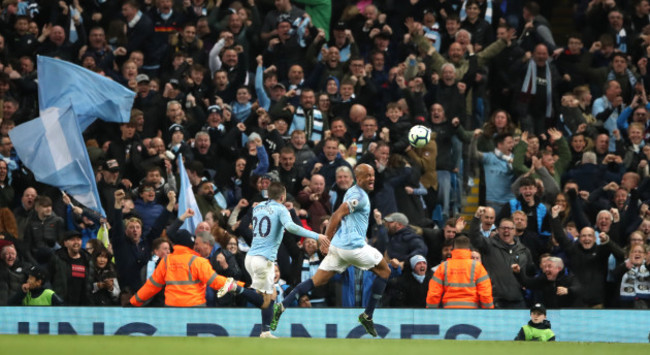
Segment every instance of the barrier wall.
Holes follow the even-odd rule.
[[[201,336],[228,336],[241,337],[258,336],[260,331],[260,311],[256,309],[191,309],[155,308],[0,307],[0,334],[58,334],[105,335]],[[375,323],[381,338],[512,340],[520,329],[529,319],[529,311],[493,310],[435,310],[413,309],[378,309],[375,313]],[[648,343],[650,330],[650,311],[549,310],[548,317],[559,341],[614,342]],[[349,338],[369,337],[358,323],[357,318],[361,310],[355,309],[292,309],[286,311],[275,334],[282,337]]]

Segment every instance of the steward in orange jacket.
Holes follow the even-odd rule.
[[[130,300],[131,305],[140,306],[157,293],[165,286],[165,305],[176,307],[201,307],[206,305],[205,293],[207,285],[218,291],[226,282],[227,278],[216,273],[213,269],[208,259],[203,258],[193,250],[194,238],[190,233],[184,230],[179,230],[174,237],[174,252],[165,257],[159,264],[152,275]]]
[[[426,300],[427,308],[494,308],[491,282],[486,270],[480,262],[471,259],[471,255],[469,237],[459,236],[454,239],[454,248],[451,258],[439,265],[430,281]]]

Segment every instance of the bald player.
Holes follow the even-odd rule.
[[[312,278],[299,284],[285,299],[282,303],[277,303],[274,307],[274,312],[271,324],[271,330],[275,330],[282,312],[293,302],[314,288],[327,284],[334,275],[342,272],[352,265],[364,270],[369,270],[377,275],[371,287],[372,296],[365,310],[359,317],[359,321],[368,333],[374,337],[378,336],[372,318],[376,304],[383,294],[390,271],[387,263],[380,252],[366,243],[366,236],[371,208],[368,193],[374,189],[375,175],[374,169],[370,165],[360,164],[354,170],[357,184],[348,189],[340,206],[333,214],[325,232],[325,241],[331,241],[331,245],[326,242],[321,244],[321,251],[327,255]]]

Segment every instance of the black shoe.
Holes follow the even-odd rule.
[[[364,313],[363,313],[359,315],[358,320],[364,328],[368,334],[369,334],[374,337],[377,337],[377,332],[374,326],[374,323],[372,319],[368,318],[368,316]]]

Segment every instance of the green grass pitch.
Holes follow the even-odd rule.
[[[547,355],[569,354],[574,355],[592,355],[605,354],[609,355],[632,354],[638,355],[650,353],[650,344],[576,343],[491,342],[483,341],[363,339],[326,339],[304,338],[268,339],[250,338],[156,337],[94,336],[6,335],[0,335],[0,354],[41,354],[45,355],[94,354],[108,354],[115,355],[138,354],[144,355],[161,354],[189,355],[194,354],[228,354],[232,355],[247,354],[271,355],[276,354],[288,355],[299,354],[317,355],[321,354],[334,355],[350,354],[359,355],[367,355],[454,354],[499,355],[507,354],[526,355],[542,354]]]

